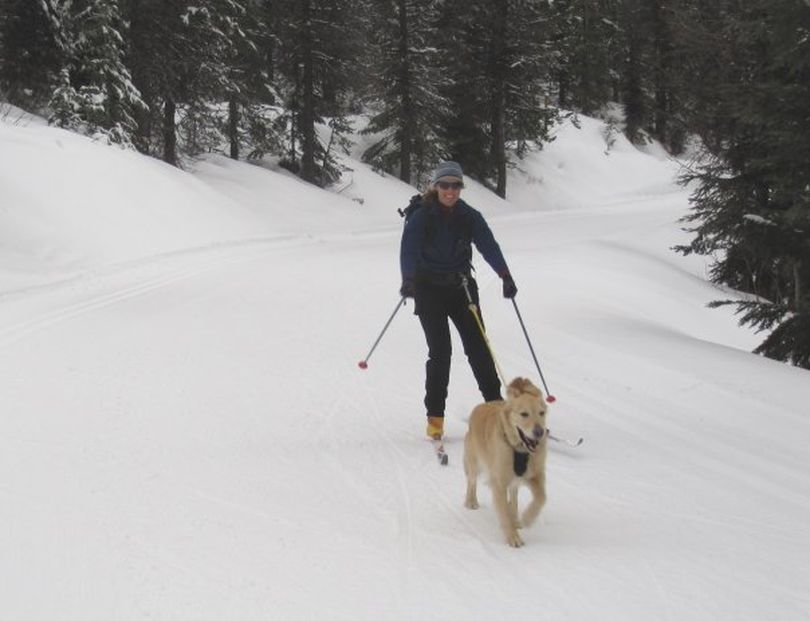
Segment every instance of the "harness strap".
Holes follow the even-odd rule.
[[[527,469],[529,460],[530,454],[525,452],[520,452],[514,449],[513,453],[514,457],[513,461],[513,465],[514,473],[519,477],[524,475]]]
[[[468,308],[473,315],[493,362],[499,376],[504,386],[507,386],[506,378],[497,360],[489,340],[487,336],[476,305],[473,301],[468,286],[468,281],[466,275],[462,275],[462,285],[469,303]]]

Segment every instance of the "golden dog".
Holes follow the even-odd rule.
[[[527,379],[515,378],[508,387],[506,400],[480,404],[472,412],[464,444],[464,467],[467,480],[466,507],[473,510],[479,508],[476,486],[480,472],[488,473],[495,509],[508,544],[514,548],[524,545],[517,529],[530,526],[538,516],[546,500],[545,483],[545,465],[547,450],[546,412],[548,407],[541,391]],[[532,493],[532,500],[518,520],[518,490],[521,485],[526,485]]]

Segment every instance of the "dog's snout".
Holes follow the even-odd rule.
[[[533,433],[534,437],[538,440],[542,438],[545,432],[545,430],[540,424],[534,426]]]

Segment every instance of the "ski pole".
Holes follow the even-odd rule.
[[[403,296],[396,306],[393,312],[384,326],[381,332],[372,346],[366,357],[357,364],[362,369],[366,369],[368,365],[368,361],[374,351],[400,308],[405,304],[406,298]]]
[[[545,380],[534,350],[518,307],[514,298],[511,299],[523,332],[528,344],[530,351],[544,387],[546,391],[546,401],[550,403],[556,401],[556,396],[551,395]]]

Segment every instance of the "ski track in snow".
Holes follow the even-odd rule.
[[[81,272],[68,278],[30,288],[0,293],[0,300],[8,300],[12,309],[18,301],[25,310],[17,313],[25,319],[12,316],[0,331],[0,347],[17,341],[29,335],[75,317],[174,286],[180,282],[234,265],[257,260],[280,246],[287,248],[323,243],[328,237],[300,235],[286,235],[264,239],[252,239],[188,249],[145,257],[138,260],[110,266],[104,269]],[[28,308],[32,303],[44,310],[30,312]],[[332,239],[346,238],[347,234],[331,235]]]

